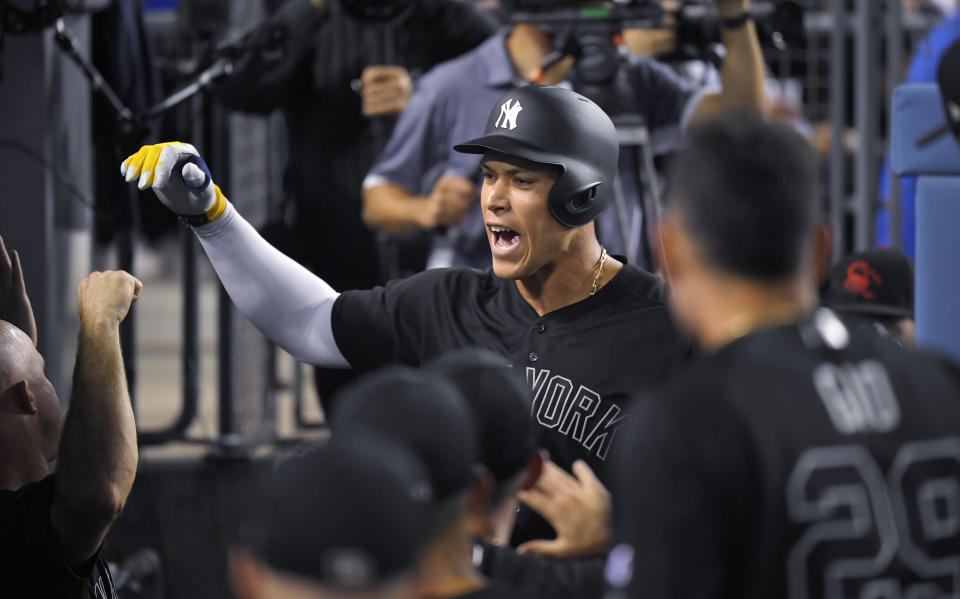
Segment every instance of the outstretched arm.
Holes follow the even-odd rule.
[[[119,326],[142,289],[141,282],[123,271],[109,271],[104,273],[94,272],[80,284],[78,306],[81,324],[74,375],[72,399],[60,444],[51,519],[67,563],[72,566],[85,562],[97,551],[113,522],[122,510],[134,480],[138,459],[136,428],[126,380],[119,338]]]
[[[152,188],[165,205],[191,224],[226,290],[242,314],[272,341],[302,361],[326,367],[349,367],[339,350],[332,332],[331,313],[338,293],[322,280],[270,245],[240,216],[210,179],[209,173],[193,146],[175,142],[143,147],[138,153],[125,160],[121,169],[128,181],[139,178],[139,189]]]
[[[232,206],[228,205],[223,215],[211,224],[193,228],[229,295],[242,313],[271,340],[300,361],[328,367],[350,367],[335,343],[331,326],[331,316],[334,303],[339,294],[324,281],[269,244],[256,231]]]

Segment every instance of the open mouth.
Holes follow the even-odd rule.
[[[494,245],[499,248],[509,248],[514,246],[520,241],[521,237],[519,233],[508,228],[496,225],[490,225],[489,228],[494,236]]]

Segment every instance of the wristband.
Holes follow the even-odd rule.
[[[214,184],[215,197],[216,197],[214,204],[203,213],[191,215],[177,215],[178,219],[188,225],[193,226],[200,226],[211,222],[223,214],[226,209],[226,199],[222,193],[218,185]]]
[[[730,17],[724,17],[719,20],[723,29],[733,30],[741,28],[754,19],[750,11],[745,11]]]

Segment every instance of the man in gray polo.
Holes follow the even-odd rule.
[[[506,91],[529,82],[542,61],[553,49],[552,40],[535,24],[520,24],[505,28],[471,52],[433,68],[418,81],[416,91],[393,131],[390,141],[364,180],[364,219],[369,226],[391,234],[404,234],[419,230],[437,230],[428,266],[489,267],[490,255],[478,203],[479,157],[452,152],[454,143],[482,134],[486,111]],[[727,50],[720,90],[694,89],[664,65],[648,58],[634,58],[626,68],[634,103],[631,111],[643,116],[651,135],[651,147],[656,154],[674,150],[686,123],[733,107],[759,112],[763,102],[764,65],[754,26],[747,16],[750,0],[715,0],[724,24],[723,40]],[[628,210],[627,223],[638,236],[641,225],[636,152],[621,150],[620,173]],[[598,219],[598,235],[611,254],[627,254],[612,210]],[[549,85],[563,84],[573,63],[568,57],[543,73],[538,82]]]

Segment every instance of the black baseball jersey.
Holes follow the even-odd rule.
[[[524,370],[534,394],[532,415],[542,428],[542,443],[556,463],[568,469],[575,459],[584,459],[603,479],[607,459],[620,428],[627,419],[632,392],[659,382],[687,355],[689,343],[677,333],[662,299],[662,288],[657,277],[627,265],[595,295],[541,317],[521,296],[514,282],[500,279],[489,270],[441,269],[428,271],[369,290],[342,293],[333,308],[332,327],[339,349],[354,368],[363,372],[392,362],[418,366],[453,349],[478,346],[502,355]]]
[[[960,597],[960,370],[936,358],[904,349],[865,326],[846,326],[830,310],[822,309],[797,324],[758,331],[696,361],[653,399],[639,404],[616,460],[618,473],[614,486],[615,534],[620,542],[611,553],[607,563],[608,597],[762,599]]]
[[[83,566],[71,568],[61,559],[59,546],[50,516],[54,490],[54,481],[52,475],[39,482],[29,484],[16,491],[0,490],[0,585],[0,597],[7,599],[55,598],[60,599],[117,599],[109,568],[99,552]]]

